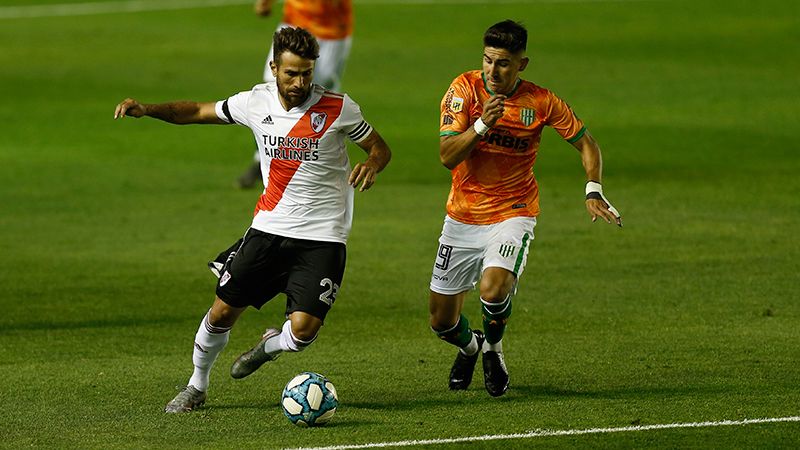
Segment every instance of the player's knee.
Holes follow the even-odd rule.
[[[430,325],[433,330],[437,332],[447,330],[454,327],[457,321],[453,321],[452,318],[439,315],[431,312],[430,319]]]
[[[463,300],[458,296],[439,294],[432,291],[429,303],[429,321],[431,328],[435,331],[442,331],[447,330],[455,326],[459,320],[461,311],[461,303]]]
[[[482,300],[489,303],[503,303],[515,287],[516,278],[512,273],[503,270],[490,272],[487,270],[481,280],[479,292]]]
[[[231,307],[223,302],[218,300],[212,306],[207,315],[208,324],[213,327],[222,328],[231,328],[234,324],[244,308]]]
[[[318,330],[314,330],[310,328],[300,328],[296,330],[293,326],[292,330],[292,334],[298,339],[305,342],[310,342],[314,340],[317,335]]]
[[[491,284],[486,286],[482,285],[480,291],[480,296],[483,301],[490,303],[502,303],[508,296],[510,292],[510,289],[503,285],[497,284],[493,285]]]
[[[307,314],[301,314],[293,313],[290,318],[291,322],[291,334],[298,340],[310,343],[315,339],[322,324],[322,320]]]

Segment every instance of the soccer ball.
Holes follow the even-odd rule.
[[[296,425],[303,427],[323,425],[332,418],[338,405],[338,398],[334,385],[324,376],[314,372],[303,372],[289,381],[282,392],[282,402],[283,412],[290,421]]]

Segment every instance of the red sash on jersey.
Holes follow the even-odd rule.
[[[321,137],[339,116],[342,110],[343,97],[326,93],[301,117],[286,137]],[[254,216],[260,211],[272,211],[282,198],[286,188],[303,161],[277,159],[273,158],[270,162],[268,184],[264,192],[260,197],[255,209]],[[327,117],[324,126],[319,132],[315,132],[312,127],[311,118],[311,113],[326,113]]]

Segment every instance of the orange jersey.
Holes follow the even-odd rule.
[[[583,122],[578,119],[567,104],[550,91],[527,81],[519,80],[513,91],[504,102],[505,112],[499,121],[486,133],[467,158],[452,170],[452,185],[447,204],[447,215],[460,222],[470,224],[492,224],[517,216],[536,217],[539,212],[539,191],[532,169],[539,148],[543,127],[550,126],[572,144],[584,135],[585,129]],[[482,71],[476,70],[462,74],[453,81],[441,102],[440,136],[456,135],[464,132],[482,115],[484,102],[494,94],[485,85]]]
[[[303,28],[319,39],[337,40],[346,38],[352,34],[353,24],[352,4],[350,0],[285,0],[282,21],[292,26]]]

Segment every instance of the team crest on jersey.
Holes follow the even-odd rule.
[[[450,108],[452,112],[457,113],[463,110],[464,99],[462,98],[457,97],[453,97],[451,103]]]
[[[536,112],[534,109],[522,108],[520,114],[520,118],[522,122],[526,127],[531,125],[535,120],[535,116]]]
[[[505,243],[501,244],[499,251],[500,255],[505,258],[509,257],[513,255],[516,249],[515,245],[511,242],[510,241]]]
[[[323,112],[321,113],[312,112],[310,115],[311,126],[314,132],[318,133],[324,128],[327,117],[327,114]]]

